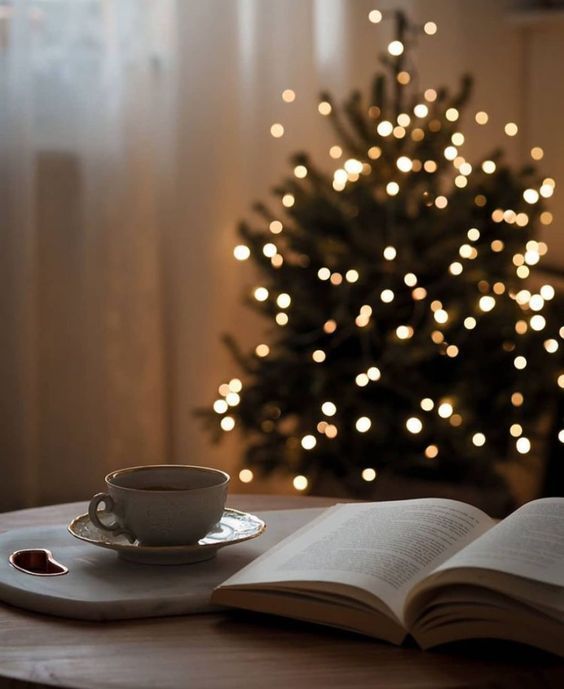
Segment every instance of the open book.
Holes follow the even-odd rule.
[[[400,645],[409,633],[423,649],[450,641],[473,638],[500,638],[525,643],[564,656],[564,497],[532,501],[498,523],[476,508],[460,502],[441,499],[423,499],[376,503],[341,504],[333,507],[251,563],[217,588],[212,595],[212,603],[269,613],[340,627]]]

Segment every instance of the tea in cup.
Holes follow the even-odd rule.
[[[98,529],[111,532],[116,535],[123,534],[132,542],[137,541],[143,546],[173,546],[193,544],[206,535],[222,519],[230,476],[223,471],[206,467],[183,465],[151,465],[123,469],[112,472],[105,477],[107,492],[97,494],[91,499],[88,512],[90,520]],[[104,510],[98,511],[100,503],[104,503]],[[111,516],[110,522],[103,516]]]

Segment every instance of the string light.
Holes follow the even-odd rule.
[[[291,298],[289,294],[285,293],[282,293],[277,296],[276,302],[279,307],[284,309],[289,307],[291,303]]]
[[[240,397],[238,393],[234,392],[229,392],[227,395],[225,400],[229,406],[237,406],[240,402]]]
[[[452,107],[446,110],[445,115],[446,119],[451,122],[454,122],[458,120],[459,116],[459,112],[456,108]]]
[[[428,106],[422,103],[415,105],[414,110],[413,108],[414,115],[418,118],[423,118],[427,117],[429,111]]]
[[[368,17],[369,21],[376,24],[382,21],[382,17],[383,17],[382,13],[378,10],[371,10],[368,15]]]
[[[403,340],[410,339],[413,335],[414,332],[412,326],[401,325],[396,328],[396,334],[399,339]]]
[[[320,349],[316,349],[312,354],[312,358],[315,363],[321,363],[325,361],[326,359],[326,355],[324,351]]]
[[[386,289],[381,292],[380,297],[381,301],[385,303],[391,303],[394,299],[395,296],[393,291],[389,289]]]
[[[332,107],[330,103],[326,101],[323,101],[318,104],[318,111],[321,115],[326,116],[330,114],[332,110]]]
[[[435,445],[430,445],[426,447],[425,452],[425,456],[430,459],[433,459],[437,457],[439,453],[439,448]]]
[[[496,305],[496,301],[494,297],[487,295],[489,296],[484,296],[480,298],[479,302],[479,306],[480,310],[484,312],[488,312],[492,310]]]
[[[422,410],[427,411],[431,411],[434,407],[434,403],[432,399],[430,398],[423,398],[420,403],[420,406]]]
[[[553,286],[548,284],[544,284],[540,289],[540,294],[545,300],[549,300],[553,299],[555,295],[555,291]]]
[[[285,132],[283,125],[279,123],[275,123],[271,126],[270,131],[271,135],[275,138],[281,138],[284,134],[284,130]]]
[[[299,491],[303,491],[307,489],[308,485],[308,480],[305,476],[301,475],[298,475],[294,477],[293,481],[293,485],[295,489]]]
[[[370,428],[372,424],[371,420],[368,417],[364,416],[357,419],[355,426],[357,431],[363,433],[367,432]]]
[[[464,320],[463,324],[466,329],[471,330],[475,328],[477,324],[476,318],[472,317],[466,317]]]
[[[333,439],[337,436],[338,432],[338,430],[336,426],[332,424],[328,424],[325,430],[325,434],[327,438],[332,439]]]
[[[372,381],[378,381],[381,377],[381,373],[380,371],[377,367],[373,366],[369,368],[368,367],[367,374],[368,378]]]
[[[268,345],[264,344],[260,344],[256,347],[255,352],[257,356],[263,358],[267,356],[270,352],[270,348]]]
[[[488,114],[484,111],[480,111],[476,113],[475,118],[476,123],[480,125],[484,125],[488,122],[489,118]]]
[[[539,193],[535,190],[531,188],[527,189],[523,192],[523,197],[526,202],[530,204],[532,204],[536,203],[539,199]]]
[[[281,222],[277,220],[273,220],[269,225],[269,230],[274,234],[278,234],[282,232],[283,228],[283,226]]]
[[[523,356],[517,356],[514,360],[514,364],[515,368],[519,370],[523,370],[527,365],[527,361],[525,357]]]
[[[289,322],[289,318],[287,314],[282,312],[280,312],[276,314],[275,319],[276,323],[280,326],[285,326]]]
[[[391,261],[395,259],[397,254],[396,248],[392,246],[388,246],[384,249],[383,254],[383,256],[387,261]]]
[[[263,254],[267,257],[271,258],[277,254],[277,248],[275,244],[272,243],[268,243],[263,246]]]
[[[291,103],[295,100],[296,96],[295,92],[291,89],[285,89],[282,93],[282,97],[283,101],[287,103]]]
[[[399,170],[406,173],[412,170],[413,166],[412,160],[406,156],[401,156],[396,160],[396,165]]]
[[[323,329],[325,333],[330,334],[334,333],[337,328],[337,324],[335,320],[332,319],[328,319],[324,324]]]
[[[304,436],[303,436],[301,440],[301,446],[306,450],[311,450],[316,446],[317,442],[317,441],[314,435],[309,434]]]
[[[543,330],[546,324],[546,319],[541,315],[537,314],[532,316],[530,320],[530,326],[533,330],[538,331]]]
[[[516,448],[519,453],[523,454],[527,454],[531,448],[531,444],[529,439],[523,436],[516,441]]]
[[[295,202],[295,197],[291,194],[285,194],[282,198],[282,203],[285,207],[289,208],[293,206]]]
[[[413,434],[417,434],[421,432],[423,425],[421,421],[418,417],[410,417],[406,422],[406,427],[409,432]]]
[[[436,344],[440,344],[444,342],[444,335],[442,332],[438,331],[433,331],[431,334],[431,338],[434,343]]]
[[[438,408],[437,413],[441,418],[446,419],[450,417],[453,413],[453,408],[452,403],[444,401],[446,402],[441,402]]]
[[[268,299],[269,295],[269,290],[264,287],[257,287],[254,292],[254,296],[257,301],[262,302],[266,301]]]
[[[544,152],[542,148],[537,146],[536,146],[531,149],[530,154],[533,159],[537,161],[541,160],[544,156]]]
[[[323,267],[318,270],[318,278],[323,281],[329,280],[331,276],[331,272],[327,267]]]
[[[443,309],[439,309],[433,313],[434,317],[434,318],[437,323],[441,324],[445,324],[448,320],[449,317],[447,311]]]
[[[372,146],[368,151],[368,157],[372,160],[377,160],[381,155],[381,149],[377,146]]]
[[[377,126],[377,132],[380,136],[385,137],[390,135],[393,131],[393,127],[392,123],[386,120],[382,120]]]
[[[358,387],[364,387],[368,384],[370,379],[366,373],[361,373],[356,376],[355,381]]]
[[[377,475],[376,471],[372,468],[364,468],[361,475],[364,481],[371,482],[375,480]]]
[[[518,127],[516,123],[512,122],[507,122],[504,128],[506,135],[511,136],[515,136],[518,132]]]
[[[559,347],[557,340],[553,339],[548,339],[543,343],[545,350],[549,353],[555,353],[558,351]]]
[[[392,40],[388,45],[388,52],[393,56],[400,56],[404,51],[404,46],[402,42],[398,40]]]
[[[228,405],[226,401],[222,399],[219,399],[214,402],[213,407],[214,411],[219,414],[222,414],[226,412],[228,408]]]
[[[243,483],[249,483],[253,481],[254,476],[253,472],[249,469],[242,469],[239,473],[239,480]]]
[[[430,88],[425,90],[424,95],[425,100],[429,101],[427,102],[432,102],[436,101],[437,97],[437,93],[435,89]]]
[[[297,178],[302,179],[306,177],[308,173],[308,171],[306,167],[302,165],[299,165],[294,168],[294,174]]]
[[[345,275],[345,279],[350,283],[354,283],[358,281],[359,277],[359,273],[355,269],[351,269],[347,271]]]
[[[404,283],[409,287],[414,287],[417,283],[417,278],[415,274],[413,273],[407,273],[404,277]]]
[[[399,190],[399,186],[396,182],[392,181],[393,182],[389,182],[386,186],[386,191],[389,196],[394,196],[398,194]]]
[[[539,294],[534,294],[530,297],[528,305],[530,309],[534,311],[541,311],[544,306],[544,301],[543,297]]]
[[[321,409],[324,415],[329,416],[333,416],[335,415],[337,411],[337,407],[336,406],[333,402],[327,401],[321,405]]]
[[[230,416],[226,416],[221,419],[220,424],[221,427],[223,431],[227,432],[231,431],[235,427],[236,423],[234,418]]]
[[[472,437],[472,443],[477,447],[482,447],[485,443],[486,442],[486,438],[484,434],[479,432],[480,433],[475,433]]]
[[[412,298],[417,301],[419,301],[425,299],[427,295],[427,292],[425,288],[421,287],[416,287],[412,292]]]
[[[429,21],[424,24],[424,32],[428,35],[433,35],[437,33],[437,27],[436,23],[432,21]]]
[[[233,251],[233,254],[236,260],[243,261],[247,260],[250,256],[251,252],[248,246],[244,245],[236,245]]]

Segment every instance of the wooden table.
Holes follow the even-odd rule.
[[[504,689],[564,687],[564,661],[526,648],[495,642],[458,645],[442,651],[424,652],[412,647],[398,648],[344,632],[282,619],[244,613],[214,614],[120,622],[91,623],[58,619],[0,605],[0,689],[28,689],[40,687],[71,687],[75,689],[213,689],[271,689],[360,688],[403,689],[486,688]],[[84,509],[84,504],[76,503],[0,514],[0,531],[18,527],[66,522]],[[231,496],[231,505],[248,511],[330,505],[334,500],[318,498],[257,496]]]

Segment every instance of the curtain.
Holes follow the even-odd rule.
[[[171,2],[105,2],[98,0],[35,2],[1,3],[0,66],[0,187],[2,214],[0,237],[1,322],[0,391],[2,481],[0,487],[1,509],[85,496],[115,466],[163,461],[166,443],[161,257],[161,230],[173,176],[174,101],[171,94],[175,76],[174,41],[174,8]]]
[[[312,143],[320,139],[315,117],[303,126],[303,116],[315,107],[313,88],[329,73],[335,82],[344,77],[338,41],[344,30],[345,3],[341,0],[265,2],[257,0],[16,0],[0,4],[0,510],[81,498],[101,487],[104,474],[117,467],[164,462],[203,463],[230,469],[237,463],[237,440],[229,438],[221,448],[212,448],[192,413],[195,407],[209,404],[221,379],[235,372],[219,341],[226,330],[252,339],[257,323],[237,305],[237,294],[251,286],[232,257],[235,221],[246,214],[251,201],[264,195],[284,167],[288,151],[303,141],[304,130]],[[268,135],[271,121],[283,118],[289,134],[281,143]],[[299,94],[294,108],[281,102],[281,90],[291,87]]]

